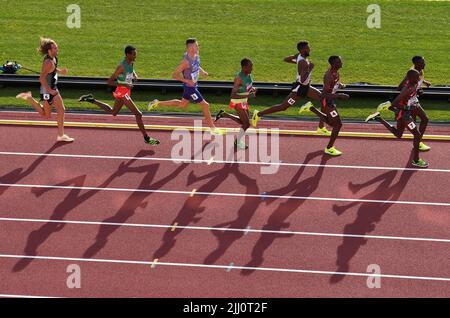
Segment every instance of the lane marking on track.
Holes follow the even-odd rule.
[[[148,193],[170,194],[189,195],[191,197],[195,194],[205,196],[234,197],[244,197],[261,198],[264,196],[265,199],[270,198],[274,199],[301,200],[326,201],[337,202],[351,202],[366,203],[389,204],[412,205],[437,206],[450,206],[450,203],[444,202],[405,201],[387,200],[354,199],[349,198],[345,198],[302,196],[273,195],[265,194],[264,195],[258,194],[227,193],[219,192],[199,192],[195,189],[190,192],[187,191],[152,189],[142,189],[120,188],[112,188],[90,187],[85,186],[81,187],[75,186],[56,186],[33,184],[10,184],[0,183],[0,187],[27,188],[57,189],[70,190],[85,190],[104,191],[125,192]]]
[[[363,169],[368,170],[387,170],[406,171],[429,172],[439,172],[450,173],[450,169],[435,169],[429,168],[425,169],[417,168],[395,167],[369,166],[342,165],[318,164],[309,164],[280,162],[279,163],[273,162],[265,162],[243,161],[219,160],[215,160],[214,163],[219,164],[237,164],[260,165],[272,165],[288,167],[309,167],[320,168],[355,169],[359,170]],[[0,152],[0,155],[7,156],[30,156],[64,158],[87,159],[100,159],[123,160],[150,161],[167,161],[175,164],[186,163],[208,163],[210,160],[196,159],[181,159],[179,160],[170,158],[152,157],[113,156],[99,155],[68,154],[53,154],[39,153],[17,152]]]
[[[151,264],[151,268],[155,268],[159,260],[159,259],[156,258],[156,260],[155,258]]]
[[[190,197],[194,197],[195,193],[196,193],[197,189],[193,189],[190,193],[189,197],[190,195]]]
[[[138,129],[137,124],[120,124],[106,123],[84,122],[70,122],[68,121],[64,123],[66,127],[85,128],[98,128],[121,129]],[[318,136],[320,137],[324,137],[315,131],[278,129],[279,128],[257,128],[259,129],[249,128],[246,133],[271,133],[271,129],[276,129],[276,133],[280,135]],[[206,127],[201,128],[190,126],[161,125],[145,125],[145,129],[150,130],[161,130],[170,131],[184,129],[182,130],[210,132],[210,128]],[[375,138],[397,139],[398,138],[389,133],[379,133],[351,132],[341,131],[339,134],[340,137]],[[14,125],[37,126],[48,126],[52,127],[57,126],[57,123],[52,121],[17,120],[0,120],[0,125]],[[424,135],[422,140],[437,140],[450,141],[450,136],[444,135]],[[226,130],[226,133],[235,133],[239,132],[239,128],[226,128],[224,127],[220,129]],[[404,134],[402,138],[409,139],[413,139],[412,134]]]
[[[206,231],[235,232],[244,232],[244,234],[252,233],[257,234],[274,234],[310,236],[330,237],[347,238],[379,239],[409,241],[430,242],[445,243],[450,243],[450,239],[436,238],[407,237],[399,236],[364,235],[359,234],[343,233],[308,232],[304,231],[291,231],[267,230],[251,229],[250,225],[246,229],[238,228],[204,227],[198,226],[179,226],[176,222],[178,229]],[[12,218],[7,218],[0,218],[0,222],[21,222],[44,223],[69,224],[78,225],[92,225],[103,226],[147,228],[154,228],[169,229],[173,228],[173,225],[149,224],[121,223],[86,221],[60,220],[38,219]]]
[[[240,270],[275,272],[294,273],[311,274],[334,275],[369,277],[391,278],[396,279],[416,280],[435,281],[450,282],[450,278],[444,277],[414,276],[391,274],[377,274],[369,273],[347,272],[340,272],[304,269],[296,269],[280,268],[258,267],[238,266],[234,265],[232,268]],[[6,254],[0,254],[0,258],[29,259],[53,261],[69,261],[97,263],[102,263],[134,265],[144,265],[148,266],[155,262],[142,261],[122,260],[113,259],[77,258],[45,256],[14,255]],[[178,267],[195,268],[218,269],[228,269],[230,265],[209,265],[203,264],[164,262],[158,262],[158,266]]]
[[[227,270],[227,272],[231,272],[232,268],[233,268],[234,264],[235,263],[231,262],[228,267]]]
[[[0,294],[0,297],[5,298],[63,298],[63,297],[45,296],[41,296],[23,295],[18,295],[4,294]]]
[[[178,223],[176,222],[172,225],[171,230],[171,232],[174,232],[176,230]]]

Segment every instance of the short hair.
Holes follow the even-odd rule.
[[[298,42],[297,47],[298,51],[302,50],[302,49],[308,45],[309,45],[309,42],[305,40],[301,40],[303,41]]]
[[[250,65],[251,63],[252,65],[252,61],[248,58],[245,58],[241,60],[241,67],[245,67]]]
[[[418,71],[414,69],[410,69],[407,73],[407,75],[406,75],[408,79],[410,79],[414,77],[414,76],[418,76],[421,74]]]
[[[414,64],[418,62],[422,59],[423,59],[423,56],[419,56],[417,55],[413,57],[412,60],[412,61]]]
[[[186,45],[192,44],[198,41],[197,40],[196,38],[188,38],[186,41]]]
[[[131,54],[132,52],[136,50],[137,49],[133,46],[131,45],[127,45],[129,46],[126,46],[125,51],[125,55]]]
[[[328,60],[329,64],[332,65],[336,60],[340,58],[339,56],[330,56]]]

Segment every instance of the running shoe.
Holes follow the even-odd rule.
[[[159,104],[159,100],[157,99],[156,99],[152,101],[148,104],[147,109],[147,111],[151,111],[155,109]]]
[[[217,114],[214,121],[215,122],[222,118],[222,114],[225,112],[222,110],[220,110]]]
[[[259,114],[258,116],[259,111],[258,110],[254,110],[252,117],[252,126],[256,128],[258,122],[260,118]]]
[[[159,145],[160,143],[160,141],[156,139],[152,138],[148,136],[146,136],[145,138],[144,136],[145,143],[149,144],[150,145]]]
[[[299,115],[306,111],[310,111],[310,110],[313,106],[312,102],[307,102],[307,103],[300,107],[300,108],[298,112]]]
[[[320,135],[331,136],[331,132],[326,129],[326,127],[321,127],[323,128],[318,127],[316,131],[318,135],[319,134]]]
[[[429,151],[431,148],[431,147],[427,145],[422,142],[420,142],[419,146],[419,150],[425,152],[425,151]]]
[[[378,111],[368,116],[365,120],[365,122],[368,122],[372,120],[375,120],[381,117],[379,112]]]
[[[210,129],[210,133],[213,135],[225,135],[226,133],[226,131],[222,129],[216,128],[212,129]]]
[[[79,98],[79,102],[89,102],[91,103],[95,101],[95,100],[92,94],[86,94],[88,95],[83,95]]]
[[[325,149],[325,153],[332,156],[339,156],[343,153],[342,152],[338,150],[334,147],[330,147],[332,148],[327,148]]]
[[[16,98],[18,99],[22,99],[26,100],[30,97],[32,97],[32,95],[31,91],[27,91],[29,92],[24,92],[17,95]]]
[[[377,112],[380,112],[386,110],[392,105],[390,101],[386,101],[388,102],[384,102],[380,104],[379,105],[377,108]]]
[[[57,138],[57,142],[73,142],[75,139],[68,136],[64,134],[65,135],[59,136]]]
[[[430,165],[427,162],[422,159],[418,159],[417,161],[414,160],[410,163],[414,166],[416,166],[420,168],[426,168]]]

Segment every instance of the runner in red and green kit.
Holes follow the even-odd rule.
[[[139,79],[134,69],[134,62],[137,55],[137,49],[130,45],[125,48],[125,57],[117,67],[115,72],[108,80],[108,85],[117,87],[113,94],[115,101],[114,106],[112,107],[105,103],[94,99],[93,94],[84,95],[79,98],[79,102],[89,102],[96,105],[102,109],[107,113],[116,116],[124,105],[132,112],[136,119],[138,126],[144,137],[145,143],[152,145],[157,145],[161,142],[147,135],[142,119],[142,114],[131,98],[131,90],[135,81]]]
[[[232,115],[221,109],[214,120],[216,121],[224,117],[232,120],[242,126],[235,142],[235,147],[239,149],[247,149],[248,147],[242,139],[246,131],[250,126],[248,97],[255,97],[256,93],[256,88],[253,87],[253,79],[251,74],[253,69],[253,64],[251,60],[247,58],[241,59],[241,71],[236,74],[234,81],[234,85],[231,94],[230,108],[235,110],[239,116]]]

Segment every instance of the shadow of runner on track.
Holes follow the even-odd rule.
[[[394,203],[375,203],[353,202],[342,206],[334,205],[333,210],[339,215],[343,214],[346,210],[359,206],[356,219],[353,223],[347,224],[344,228],[344,234],[367,235],[375,230],[376,224],[380,222],[382,217]],[[378,186],[375,190],[361,198],[365,200],[383,200],[397,201],[415,171],[411,171],[403,170],[397,182],[393,183],[398,171],[389,171],[362,184],[357,184],[349,183],[349,188],[354,194],[362,189],[380,182]],[[330,284],[335,284],[341,281],[345,278],[345,274],[336,274],[348,272],[350,268],[350,261],[357,253],[360,248],[367,243],[367,238],[351,237],[344,237],[342,243],[337,250],[336,273],[330,279]],[[412,160],[412,153],[408,163]],[[405,167],[410,168],[409,164]]]
[[[225,227],[237,229],[244,229],[249,225],[250,221],[262,202],[260,197],[245,197],[243,205],[239,208],[237,218],[228,222],[223,223],[213,226],[219,228],[225,228]],[[218,247],[206,257],[204,261],[205,264],[213,264],[222,256],[223,256],[230,246],[236,241],[243,237],[245,233],[241,231],[235,231],[213,230],[212,233],[218,239]],[[256,180],[249,177],[239,171],[239,164],[233,164],[228,171],[228,175],[234,175],[239,183],[246,188],[246,194],[256,195],[260,194]],[[214,173],[197,178],[196,181],[212,177]]]
[[[56,207],[50,219],[53,220],[62,220],[74,209],[79,206],[99,192],[101,190],[89,190],[83,193],[84,190],[78,189],[71,189],[66,197]],[[31,232],[28,237],[24,252],[28,256],[36,256],[38,248],[54,233],[60,231],[65,227],[65,223],[56,223],[50,222],[45,224],[38,229]],[[137,159],[133,159],[125,164],[122,162],[116,172],[109,177],[100,185],[97,187],[102,188],[107,187],[112,181],[127,172],[127,168]],[[82,175],[56,185],[57,186],[66,186],[83,187],[87,176],[86,175]],[[13,272],[23,271],[32,261],[32,259],[25,258],[18,261],[13,268]],[[52,190],[51,188],[33,188],[32,192],[38,197],[42,196],[43,194]],[[149,155],[153,155],[154,151],[140,151],[135,157],[143,157]]]
[[[251,179],[240,173],[238,169],[238,164],[233,162],[234,163],[225,163],[222,168],[200,177],[196,177],[193,172],[189,173],[187,184],[188,186],[200,180],[209,179],[209,181],[202,185],[197,190],[197,192],[214,192],[220,185],[230,174],[235,174],[239,181],[248,178],[248,180],[243,182],[252,182]],[[196,223],[202,218],[196,215],[203,213],[206,208],[201,206],[204,201],[208,199],[208,195],[196,194],[194,196],[187,198],[184,204],[172,222],[172,224],[178,223],[179,226],[187,226],[192,223]],[[169,228],[163,236],[161,246],[153,253],[153,258],[159,259],[168,254],[175,245],[177,236],[184,230],[179,228],[177,230],[172,232]],[[233,147],[225,149],[227,161],[232,159],[236,150]],[[203,150],[204,150],[209,146],[214,146],[214,142],[210,142],[204,145]]]
[[[325,167],[319,167],[314,175],[299,182],[299,180],[307,167],[302,166],[293,177],[287,186],[279,189],[273,190],[267,193],[269,195],[275,195],[279,196],[286,195],[292,192],[291,196],[298,196],[307,197],[314,193],[318,187],[324,171]],[[289,228],[290,224],[285,221],[302,205],[305,200],[299,199],[286,199],[286,201],[279,204],[269,218],[262,230],[279,231]],[[246,267],[258,267],[264,262],[264,252],[272,245],[276,238],[288,238],[293,236],[293,234],[262,233],[255,245],[252,251],[252,258]],[[320,164],[323,165],[331,158],[322,151],[316,151],[307,155],[303,163],[306,164],[316,157],[322,156]],[[256,270],[252,269],[243,269],[241,272],[242,275],[250,275]],[[279,199],[272,198],[268,198],[266,202],[269,204]]]
[[[0,177],[0,183],[5,184],[15,184],[29,175],[49,156],[45,156],[51,153],[55,150],[59,148],[68,144],[64,142],[57,142],[50,148],[45,152],[46,155],[39,156],[25,171],[24,168],[19,168],[15,169],[4,175]],[[5,186],[0,186],[0,196],[10,187]]]
[[[181,163],[172,173],[153,183],[152,182],[158,170],[159,164],[154,164],[133,168],[128,168],[127,173],[146,173],[139,186],[138,189],[148,189],[157,190],[174,179],[191,164],[189,163]],[[154,193],[150,192],[133,192],[127,199],[116,214],[110,218],[103,220],[106,223],[124,223],[135,214],[138,207],[147,207],[147,202],[143,201]],[[121,226],[108,225],[106,224],[101,226],[96,237],[96,241],[84,252],[83,257],[87,258],[91,258],[97,254],[107,243],[108,237]],[[192,161],[195,156],[195,153],[191,158]]]

